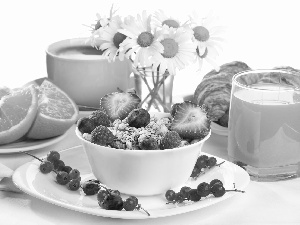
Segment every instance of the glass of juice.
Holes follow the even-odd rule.
[[[233,78],[232,83],[231,98],[229,115],[228,156],[231,161],[243,167],[249,173],[252,180],[261,181],[274,181],[300,177],[300,73],[286,70],[253,70],[236,74]]]

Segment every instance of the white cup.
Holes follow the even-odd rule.
[[[79,38],[75,39],[69,39],[56,42],[48,46],[46,53],[47,70],[48,78],[55,84],[63,90],[79,105],[94,107],[99,107],[99,101],[101,97],[108,93],[114,92],[119,88],[125,90],[132,87],[130,79],[131,70],[131,63],[125,58],[123,62],[117,59],[113,62],[110,62],[101,55],[101,51],[98,50],[86,43],[87,38]]]

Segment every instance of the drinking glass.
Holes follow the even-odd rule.
[[[232,83],[231,98],[229,116],[228,156],[231,161],[241,166],[249,173],[252,180],[261,181],[274,181],[298,177],[300,174],[300,73],[286,70],[256,70],[252,71],[247,71],[237,74],[233,78]]]

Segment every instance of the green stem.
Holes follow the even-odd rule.
[[[152,90],[146,78],[144,77],[146,76],[140,75],[147,87],[149,91],[148,95],[145,97],[141,103],[142,106],[148,98],[150,96],[152,96],[152,98],[155,98],[155,95],[151,92],[153,92],[153,88]],[[148,104],[148,108],[147,109],[149,110],[151,106],[153,104],[149,105],[151,104]],[[155,103],[156,105],[156,107],[158,107],[157,103]]]
[[[169,112],[170,110],[166,105],[165,90],[165,86],[162,87],[164,87],[163,94],[163,101],[161,98],[158,93],[162,85],[164,85],[165,81],[169,75],[163,75],[162,79],[159,79],[159,75],[157,71],[156,82],[154,82],[154,72],[152,72],[152,79],[154,86],[155,87],[151,88],[146,78],[146,69],[148,68],[139,69],[141,68],[136,68],[136,72],[137,70],[140,74],[139,75],[147,86],[149,92],[146,97],[142,100],[141,105],[143,105],[150,96],[151,98],[148,105],[148,110],[151,108],[152,104],[155,104],[155,107],[160,111],[157,102],[159,103],[163,108],[165,112]],[[158,102],[154,101],[157,100],[157,101]]]
[[[23,153],[28,155],[40,161],[41,162],[43,162],[43,160],[27,152],[23,151],[19,151],[19,153]]]

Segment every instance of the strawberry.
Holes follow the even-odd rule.
[[[182,103],[176,104],[175,108],[176,107],[173,111],[173,118],[170,130],[176,131],[179,134],[181,138],[186,139],[201,139],[205,137],[209,133],[211,121],[208,119],[206,110],[205,106],[200,106],[188,101]]]
[[[141,101],[141,100],[136,94],[128,92],[112,92],[114,93],[107,94],[100,99],[100,108],[102,108],[105,110],[111,121],[113,121],[116,119],[120,119],[122,120],[127,117],[130,112],[134,109],[136,109]]]

